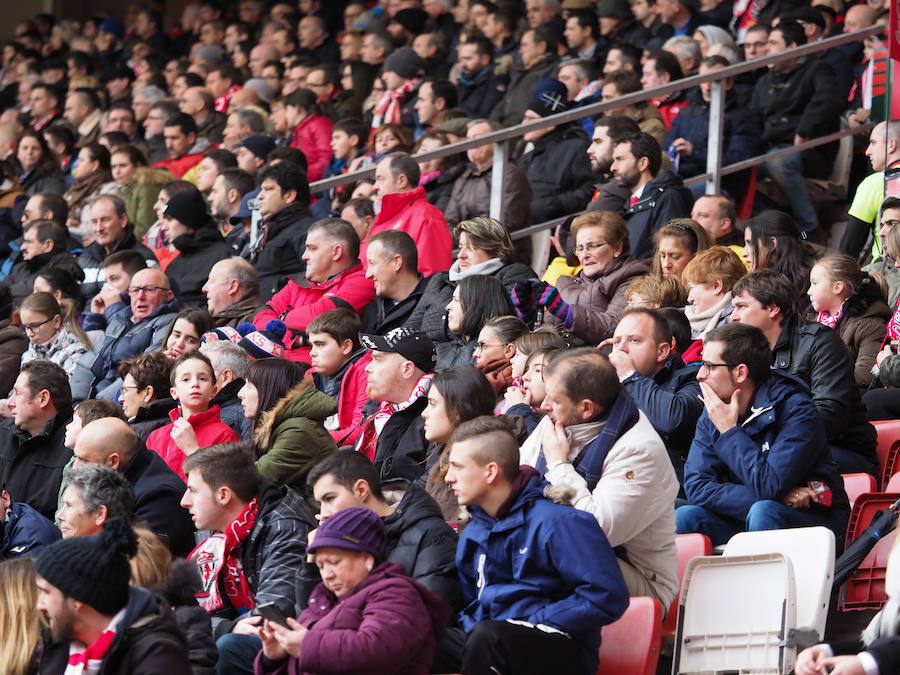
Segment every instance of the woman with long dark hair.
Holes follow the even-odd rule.
[[[203,334],[215,328],[214,321],[206,309],[194,307],[189,307],[180,311],[174,320],[164,343],[163,354],[172,359],[176,359],[184,354],[199,350]]]
[[[253,420],[254,438],[260,457],[256,463],[263,476],[277,485],[292,485],[307,494],[306,478],[311,468],[331,453],[337,451],[337,446],[324,426],[324,421],[338,410],[335,400],[317,390],[311,376],[307,375],[308,364],[272,358],[258,360],[250,364],[245,377],[245,385],[238,393],[246,417]]]
[[[815,260],[815,254],[811,246],[801,238],[801,233],[791,216],[783,212],[772,210],[766,210],[749,220],[745,229],[745,243],[743,256],[751,271],[763,269],[770,269],[783,274],[790,279],[799,296],[805,296],[809,288],[809,275]]]
[[[78,154],[78,161],[72,172],[74,181],[64,196],[69,207],[68,229],[83,239],[87,237],[93,238],[90,219],[90,204],[92,199],[100,194],[118,194],[120,191],[111,174],[111,162],[109,150],[100,143],[96,142],[82,147]]]
[[[437,357],[435,372],[439,372],[455,366],[475,365],[474,353],[478,337],[485,324],[494,317],[512,315],[514,311],[508,292],[500,281],[491,276],[476,275],[462,279],[453,291],[453,295],[446,307],[447,315],[447,326],[451,334],[450,341],[436,343]]]
[[[41,134],[30,129],[26,129],[19,140],[16,151],[16,159],[20,167],[19,178],[20,185],[29,196],[39,193],[46,192],[61,194],[65,191],[65,180],[60,171],[59,163]]]

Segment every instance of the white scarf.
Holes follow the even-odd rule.
[[[450,281],[455,282],[467,277],[477,275],[491,275],[500,269],[504,266],[504,262],[497,258],[492,258],[484,262],[472,265],[464,269],[460,269],[460,265],[459,260],[454,261],[448,272]]]
[[[689,320],[691,327],[693,339],[702,338],[710,329],[716,325],[720,316],[731,304],[732,296],[731,292],[727,292],[720,301],[710,308],[702,312],[696,311],[693,305],[688,305],[685,309],[685,315]]]

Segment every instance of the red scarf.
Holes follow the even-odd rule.
[[[210,613],[224,606],[224,602],[220,594],[220,587],[224,590],[225,596],[239,615],[254,609],[255,601],[244,574],[238,549],[250,534],[258,514],[258,499],[254,498],[234,521],[229,524],[223,533],[210,536],[195,548],[188,558],[194,560],[199,569],[203,588],[197,595],[198,604]]]
[[[377,447],[377,440],[388,421],[394,413],[404,410],[412,405],[420,398],[426,396],[434,374],[430,373],[422,376],[415,386],[409,398],[405,401],[397,404],[386,401],[382,401],[378,410],[367,418],[361,435],[357,443],[356,450],[365,454],[370,460],[374,461]]]
[[[821,324],[826,326],[832,329],[836,329],[844,314],[844,303],[839,307],[834,313],[826,310],[820,311],[817,316],[817,321]]]
[[[69,657],[64,675],[93,675],[99,672],[106,654],[114,641],[118,628],[125,614],[126,607],[119,611],[113,618],[108,626],[91,645],[85,646],[73,641],[70,645]]]
[[[900,300],[898,300],[893,313],[887,324],[887,341],[900,340]]]
[[[397,89],[386,91],[374,108],[372,124],[371,128],[373,133],[384,124],[401,122],[401,108],[402,104],[408,97],[407,95],[416,89],[420,81],[420,78],[413,78]]]

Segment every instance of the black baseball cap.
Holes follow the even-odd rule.
[[[425,333],[405,327],[398,327],[383,335],[359,334],[361,344],[371,350],[399,354],[408,360],[425,373],[434,373],[436,362],[436,352],[434,343]]]

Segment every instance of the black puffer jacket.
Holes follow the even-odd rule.
[[[387,562],[402,564],[409,576],[439,596],[455,609],[461,609],[461,596],[455,562],[457,539],[456,533],[444,521],[439,505],[424,489],[414,484],[409,484],[402,499],[395,506],[394,513],[383,519],[387,541]]]
[[[411,328],[425,332],[437,343],[451,340],[451,334],[447,327],[446,307],[452,297],[457,282],[449,280],[449,271],[442,271],[431,277],[419,303],[405,325]],[[494,276],[508,290],[517,282],[538,279],[533,269],[523,263],[511,263],[504,266],[489,276]]]
[[[570,124],[555,129],[533,143],[533,150],[522,155],[516,162],[526,175],[532,190],[531,215],[533,222],[539,223],[582,210],[590,202],[596,177],[592,170],[586,152],[590,142],[583,130],[576,124]]]
[[[22,259],[14,265],[10,273],[0,284],[0,316],[8,316],[11,309],[17,308],[25,298],[33,293],[33,286],[35,278],[43,271],[52,268],[64,269],[72,274],[77,281],[84,280],[84,274],[76,258],[68,252],[51,251],[47,253],[40,254],[29,260]]]
[[[638,202],[632,206],[625,209],[623,215],[628,225],[631,250],[631,256],[639,260],[651,258],[654,252],[653,234],[670,220],[674,218],[690,217],[693,198],[689,189],[685,187],[681,178],[669,171],[663,170],[651,181],[646,185]]]
[[[812,397],[825,428],[829,444],[862,455],[878,466],[875,451],[875,429],[866,419],[866,410],[855,382],[853,366],[846,348],[836,331],[816,322],[803,321],[798,324],[792,320],[784,326],[774,348],[772,366],[787,371],[810,385]]]
[[[172,421],[168,412],[177,406],[177,402],[173,398],[166,398],[155,400],[147,405],[140,408],[135,416],[129,420],[129,424],[134,432],[142,442],[146,442],[147,439],[152,432],[161,427],[171,423]]]
[[[180,301],[185,305],[206,307],[206,298],[201,290],[208,278],[210,270],[218,262],[232,255],[232,250],[215,226],[211,223],[207,226],[174,238],[173,244],[180,252],[178,256],[172,260],[167,268],[166,273],[177,282]]]
[[[199,574],[195,566],[184,560],[176,559],[171,565],[168,579],[162,586],[151,589],[159,594],[173,609],[175,620],[187,643],[189,659],[193,675],[213,675],[218,658],[218,651],[213,637],[210,618],[206,611],[198,605],[195,595],[201,588]]]
[[[257,271],[260,283],[260,296],[266,303],[286,283],[287,278],[291,275],[305,272],[305,264],[301,258],[305,249],[305,241],[309,227],[315,219],[308,207],[297,202],[293,202],[261,223],[261,226],[267,229],[261,246],[252,247],[249,243],[240,255],[253,264]]]
[[[498,73],[496,64],[491,63],[473,78],[469,78],[462,74],[457,84],[458,107],[464,111],[472,119],[486,118],[500,102],[507,90],[510,76],[505,71]]]
[[[404,325],[419,303],[427,287],[430,277],[421,276],[415,289],[405,298],[397,303],[380,296],[376,296],[363,312],[361,332],[370,334],[383,335],[392,329]]]
[[[424,421],[420,415],[428,402],[425,396],[419,398],[409,407],[392,415],[386,423],[377,440],[374,462],[381,476],[382,482],[388,482],[399,479],[414,481],[424,473],[428,444],[424,436]]]
[[[467,341],[460,336],[452,333],[450,339],[436,344],[436,357],[435,372],[439,373],[451,368],[471,366],[475,366],[474,352],[476,339],[472,339]]]
[[[0,484],[8,490],[14,501],[26,503],[52,521],[55,515],[63,468],[72,456],[72,451],[64,446],[65,428],[72,417],[72,408],[68,407],[62,410],[48,422],[44,430],[33,436],[15,426],[13,419],[0,420]]]

